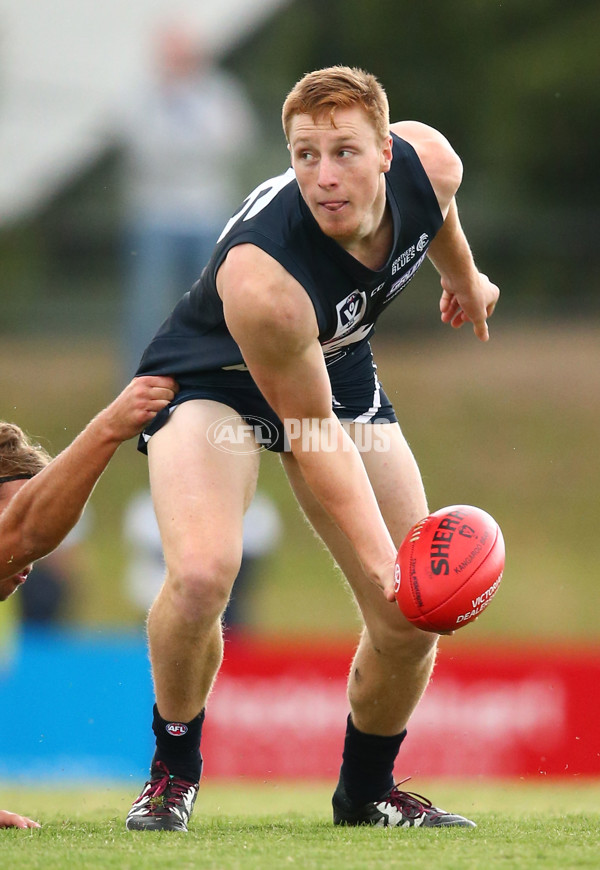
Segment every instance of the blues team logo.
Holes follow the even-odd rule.
[[[427,246],[429,241],[429,237],[427,233],[422,233],[416,245],[416,249],[419,253],[423,251]]]

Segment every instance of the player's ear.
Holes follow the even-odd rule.
[[[393,145],[391,136],[387,136],[383,141],[381,152],[381,171],[384,173],[388,172],[392,163],[392,151]]]

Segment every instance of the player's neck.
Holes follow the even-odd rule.
[[[378,218],[372,231],[341,244],[352,256],[368,268],[375,270],[381,269],[388,260],[393,242],[393,219],[389,208],[384,206],[383,213]]]

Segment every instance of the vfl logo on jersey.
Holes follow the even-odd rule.
[[[335,333],[332,340],[348,334],[360,323],[365,313],[367,305],[366,294],[362,291],[356,290],[336,305],[337,318],[337,325]]]
[[[367,297],[365,291],[355,290],[336,305],[337,320],[336,331],[332,337],[323,343],[323,351],[326,357],[336,352],[341,348],[357,342],[366,337],[372,328],[372,322],[360,326],[367,309]]]

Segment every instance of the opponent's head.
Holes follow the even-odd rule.
[[[4,511],[10,501],[27,481],[38,473],[47,465],[51,458],[44,448],[33,442],[17,425],[0,421],[0,514]],[[7,598],[20,584],[24,582],[31,570],[32,565],[28,565],[11,577],[6,578],[0,585],[0,600]]]
[[[385,91],[375,76],[361,69],[338,65],[310,72],[297,82],[284,101],[282,112],[282,123],[286,137],[289,141],[290,125],[291,119],[297,114],[308,114],[315,120],[327,115],[335,128],[335,110],[358,106],[362,108],[381,142],[389,135],[389,105]]]
[[[26,479],[32,477],[44,468],[49,462],[51,458],[44,448],[34,442],[25,434],[21,428],[14,424],[0,421],[0,485],[9,482],[6,478],[19,479]]]

